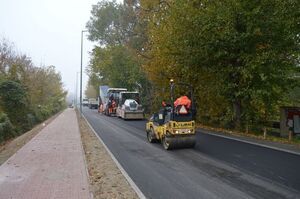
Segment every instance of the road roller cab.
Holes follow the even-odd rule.
[[[147,138],[150,143],[160,141],[166,150],[180,148],[189,148],[194,147],[196,142],[195,133],[195,122],[194,120],[195,112],[193,96],[193,88],[189,85],[180,83],[176,84],[176,86],[172,79],[170,82],[171,98],[170,96],[171,104],[163,104],[165,105],[158,113],[154,113],[149,120],[146,125]],[[184,88],[184,92],[188,89],[189,93],[188,96],[190,97],[185,96],[174,101],[175,87],[180,89]],[[188,100],[185,99],[188,98]]]

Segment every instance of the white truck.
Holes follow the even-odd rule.
[[[82,106],[88,106],[89,102],[88,99],[83,99],[82,104]]]
[[[142,105],[140,103],[140,99],[139,94],[138,92],[134,92],[122,91],[119,95],[119,102],[117,107],[116,114],[117,116],[123,118],[124,120],[131,119],[144,119],[144,109]]]
[[[90,98],[88,103],[88,107],[91,109],[98,109],[98,105],[99,103],[97,102],[99,101],[94,98]]]

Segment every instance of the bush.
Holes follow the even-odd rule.
[[[28,113],[27,115],[26,130],[28,130],[32,129],[37,122],[35,117],[32,113]]]
[[[2,113],[0,113],[0,143],[16,136],[16,133],[13,126],[10,121],[6,114]]]

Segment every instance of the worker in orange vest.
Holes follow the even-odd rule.
[[[98,109],[98,113],[103,113],[103,104],[101,102]]]

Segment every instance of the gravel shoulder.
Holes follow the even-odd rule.
[[[0,165],[1,165],[14,154],[41,131],[44,127],[52,121],[59,115],[62,113],[60,112],[59,112],[45,121],[35,126],[34,128],[27,132],[19,136],[0,145]]]
[[[102,198],[139,198],[135,192],[131,187],[108,153],[105,148],[100,142],[88,125],[84,118],[81,118],[77,111],[77,116],[79,123],[83,147],[84,149],[87,166],[89,177],[90,185],[90,189],[95,199]]]

